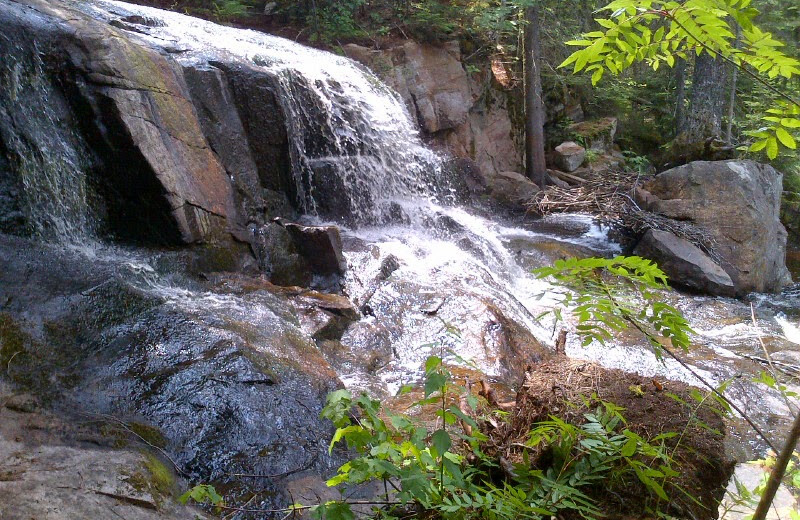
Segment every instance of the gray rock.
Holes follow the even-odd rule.
[[[661,173],[643,187],[655,198],[648,203],[648,210],[679,220],[687,220],[704,230],[713,240],[716,255],[721,259],[720,265],[734,281],[737,296],[752,292],[778,292],[791,281],[785,262],[787,233],[779,219],[783,175],[770,166],[747,160],[735,161],[696,161]]]
[[[164,448],[195,482],[230,483],[232,472],[275,474],[296,470],[304,474],[329,475],[342,460],[328,455],[327,446],[333,427],[318,416],[327,394],[342,384],[311,338],[303,333],[294,311],[283,296],[259,289],[235,293],[194,291],[177,272],[172,279],[185,289],[149,291],[137,286],[130,271],[119,273],[118,264],[97,257],[91,262],[76,252],[53,249],[32,241],[0,234],[0,301],[7,302],[0,318],[0,339],[14,338],[17,351],[12,369],[2,375],[68,410],[115,415],[123,420],[134,419],[158,429],[164,440]],[[256,484],[265,504],[286,505],[281,480]],[[326,311],[346,313],[341,302],[316,298]],[[52,518],[106,518],[103,514]],[[249,485],[235,479],[240,490]]]
[[[733,282],[726,272],[701,250],[686,240],[666,231],[650,229],[643,237],[632,252],[636,255],[653,260],[667,275],[671,284],[712,295],[727,296],[735,296],[735,288]]]
[[[503,205],[516,209],[523,209],[523,205],[531,201],[534,195],[540,191],[538,186],[525,176],[515,172],[500,172],[496,173],[489,173],[486,177],[487,186],[489,197],[494,201]]]
[[[568,141],[561,144],[555,148],[554,160],[557,167],[563,171],[568,172],[572,172],[578,169],[582,164],[586,155],[586,150],[576,142]]]

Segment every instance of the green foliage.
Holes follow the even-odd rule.
[[[585,33],[581,39],[567,41],[568,45],[581,47],[560,64],[560,68],[572,65],[574,74],[583,71],[592,72],[592,83],[597,84],[607,71],[615,75],[640,62],[647,63],[655,72],[662,63],[673,67],[679,58],[685,59],[706,52],[715,54],[742,68],[764,76],[764,82],[780,77],[790,79],[800,74],[800,61],[780,49],[785,45],[753,23],[759,11],[750,6],[750,0],[688,0],[684,2],[651,0],[614,0],[602,9],[611,13],[609,17],[594,20],[604,29]],[[766,125],[751,133],[757,140],[748,149],[752,152],[763,150],[771,160],[778,155],[779,145],[794,150],[797,142],[792,135],[800,125],[800,107],[793,101],[786,105],[772,108],[764,118]],[[741,35],[738,45],[734,45],[735,36],[734,23],[739,25]]]
[[[249,7],[243,0],[221,0],[213,2],[213,11],[216,18],[223,21],[244,16],[248,13]]]
[[[180,496],[178,500],[183,504],[186,504],[190,498],[197,503],[201,504],[205,503],[209,503],[214,506],[224,506],[224,502],[223,498],[216,490],[213,486],[205,484],[201,484],[193,487]]]
[[[585,346],[596,340],[602,343],[612,338],[612,333],[631,327],[641,332],[652,346],[657,357],[661,358],[667,341],[679,349],[688,350],[691,329],[682,314],[673,307],[661,301],[659,290],[669,289],[666,276],[652,261],[634,256],[618,256],[611,259],[597,258],[557,260],[552,267],[539,268],[533,272],[539,277],[551,277],[555,283],[569,289],[563,299],[563,303],[577,320],[576,330]]]
[[[630,169],[637,171],[639,174],[643,174],[647,173],[651,170],[652,166],[647,157],[641,156],[631,151],[625,150],[623,154],[625,162],[625,166]]]
[[[380,511],[384,517],[393,517],[409,510],[423,510],[443,518],[510,518],[551,516],[568,511],[586,518],[599,518],[603,514],[584,490],[603,482],[637,478],[653,496],[665,500],[664,482],[677,475],[663,441],[677,434],[661,435],[649,441],[627,429],[619,406],[601,402],[594,412],[585,414],[585,423],[576,426],[554,417],[531,427],[526,445],[530,450],[549,449],[553,454],[553,463],[546,468],[533,469],[527,458],[500,480],[496,477],[497,463],[482,453],[481,444],[486,438],[471,415],[477,408],[477,399],[464,388],[454,384],[440,357],[432,356],[425,363],[424,396],[412,406],[437,406],[437,423],[432,432],[417,419],[388,411],[379,402],[363,394],[356,398],[344,389],[329,394],[322,416],[331,420],[337,427],[329,449],[342,442],[359,455],[339,468],[338,474],[327,482],[331,486],[380,480],[396,488],[392,503],[396,508]],[[353,518],[346,499],[310,507],[316,518],[337,519]],[[457,399],[468,404],[470,415],[451,403]],[[585,404],[599,401],[593,395]]]
[[[357,38],[365,36],[365,32],[356,21],[356,13],[364,4],[364,0],[342,0],[335,2],[320,2],[321,6],[317,10],[310,13],[307,23],[320,32],[315,36],[326,42],[333,42],[340,38]]]

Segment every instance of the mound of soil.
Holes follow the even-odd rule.
[[[655,510],[680,518],[696,520],[716,520],[720,501],[734,468],[734,462],[726,457],[723,445],[725,425],[711,398],[700,403],[691,396],[692,388],[682,383],[650,379],[617,370],[606,369],[596,364],[560,356],[528,368],[509,421],[483,427],[490,439],[484,448],[488,455],[513,463],[522,463],[524,450],[534,468],[546,470],[553,464],[553,454],[546,449],[532,450],[524,446],[532,426],[553,416],[577,426],[586,422],[584,414],[594,411],[601,402],[610,402],[625,409],[621,413],[627,423],[617,429],[627,428],[648,441],[663,433],[675,432],[679,435],[663,441],[673,459],[672,468],[680,474],[666,481],[664,489],[670,498],[669,504],[661,500],[630,471],[625,478],[604,481],[589,488],[582,488],[609,518],[652,518]],[[639,457],[645,464],[653,461]]]

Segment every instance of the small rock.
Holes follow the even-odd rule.
[[[274,14],[274,13],[277,8],[277,2],[273,1],[269,2],[267,2],[264,7],[263,12],[264,15],[270,15]]]
[[[555,148],[554,160],[558,168],[567,172],[571,172],[579,168],[585,159],[586,151],[583,147],[576,143],[568,140]]]
[[[734,284],[729,275],[701,250],[688,241],[669,232],[651,229],[644,236],[634,250],[634,254],[653,260],[668,275],[670,283],[712,295],[727,296],[731,297],[735,295],[735,289]]]
[[[32,395],[27,394],[13,396],[7,399],[5,406],[7,409],[21,413],[32,413],[38,410],[38,405],[36,400]]]

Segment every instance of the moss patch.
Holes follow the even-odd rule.
[[[146,493],[152,496],[158,506],[162,504],[164,500],[174,497],[176,489],[176,478],[172,470],[168,467],[156,457],[149,453],[144,453],[143,469],[127,476],[126,482],[137,491],[141,493]]]

